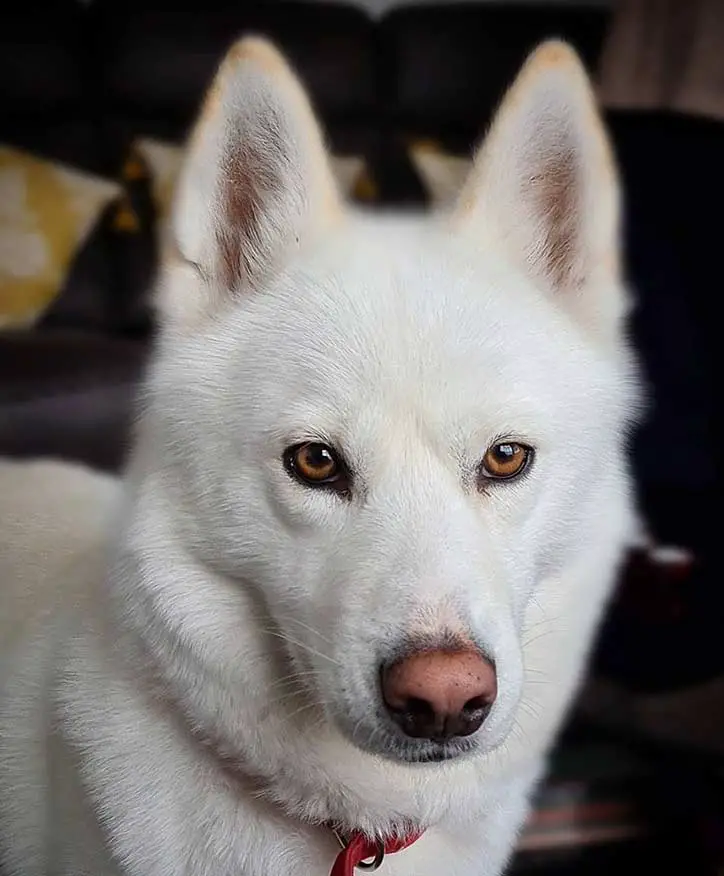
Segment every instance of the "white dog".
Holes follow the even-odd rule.
[[[106,477],[52,463],[7,464],[0,475],[3,650],[0,675],[0,845],[5,876],[132,874],[136,876],[321,876],[381,862],[385,876],[497,876],[506,864],[546,755],[578,682],[593,634],[633,522],[624,444],[638,394],[623,323],[629,306],[620,275],[616,173],[583,69],[570,48],[552,41],[534,52],[503,105],[453,211],[435,217],[359,215],[345,208],[334,187],[319,130],[301,87],[275,49],[250,37],[231,49],[207,98],[181,177],[159,294],[163,328],[144,396],[136,446],[123,489]]]

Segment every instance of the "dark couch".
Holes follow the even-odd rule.
[[[138,0],[101,0],[87,5],[68,0],[43,4],[16,4],[0,14],[0,140],[117,179],[134,137],[141,135],[181,142],[224,49],[242,31],[270,34],[290,56],[310,90],[335,152],[365,155],[374,177],[379,201],[388,204],[422,203],[425,195],[404,149],[410,136],[434,136],[453,149],[467,149],[484,128],[499,97],[528,50],[538,40],[554,33],[570,38],[593,65],[606,27],[606,13],[597,9],[511,8],[500,5],[405,8],[376,23],[355,7],[334,4],[209,2],[179,6],[171,13],[168,4]],[[121,463],[128,443],[129,401],[148,342],[150,324],[147,295],[155,264],[149,236],[114,233],[107,216],[78,258],[62,292],[35,331],[0,338],[0,453],[61,453],[112,469]]]
[[[433,137],[453,151],[467,151],[487,125],[499,97],[536,41],[555,34],[571,40],[594,71],[609,16],[603,8],[492,3],[403,7],[374,22],[357,8],[337,4],[208,2],[171,8],[157,0],[101,0],[87,5],[68,0],[45,4],[16,4],[0,14],[0,140],[117,179],[133,139],[140,134],[181,142],[222,52],[241,31],[268,33],[284,47],[309,87],[335,151],[365,155],[375,181],[378,200],[385,204],[423,203],[426,196],[405,151],[411,137]],[[636,458],[646,510],[663,539],[678,541],[702,538],[701,523],[676,511],[709,490],[714,479],[713,389],[710,383],[712,304],[718,242],[716,224],[705,219],[721,201],[724,174],[719,167],[723,133],[720,124],[666,113],[616,113],[609,119],[627,193],[626,241],[630,274],[641,304],[633,326],[656,394],[656,406],[638,442]],[[117,468],[127,447],[128,400],[151,334],[148,295],[155,265],[154,232],[131,236],[115,231],[106,216],[77,258],[63,291],[35,331],[0,337],[0,453],[68,453],[103,467]],[[696,465],[674,463],[696,447]]]
[[[224,48],[244,30],[271,35],[290,56],[312,94],[335,152],[365,155],[375,184],[376,198],[383,205],[425,204],[426,195],[406,152],[411,138],[433,138],[454,152],[467,151],[484,130],[503,91],[536,41],[560,35],[574,43],[592,72],[606,32],[608,11],[594,6],[494,3],[409,6],[374,21],[356,8],[333,3],[273,2],[255,4],[217,0],[171,6],[158,0],[54,0],[45,4],[15,3],[0,14],[0,141],[118,179],[134,138],[141,134],[181,143]],[[616,112],[608,117],[625,187],[625,241],[628,272],[640,303],[631,326],[656,403],[631,445],[642,505],[656,538],[692,548],[700,562],[690,588],[686,648],[672,648],[671,630],[658,630],[655,648],[641,649],[641,627],[615,615],[598,652],[598,670],[645,686],[663,675],[683,683],[722,670],[720,635],[724,589],[711,586],[720,562],[714,551],[715,421],[713,306],[719,266],[717,210],[724,201],[723,128],[715,122],[667,113]],[[104,213],[73,265],[60,295],[33,330],[0,332],[0,455],[61,455],[116,471],[126,458],[133,415],[133,399],[153,338],[153,318],[148,296],[157,263],[154,215],[147,185],[129,179],[124,198],[139,219],[139,229],[130,235],[113,221],[114,204]]]

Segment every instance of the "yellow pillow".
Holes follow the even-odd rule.
[[[153,200],[160,222],[164,224],[169,214],[175,184],[183,158],[183,147],[149,138],[138,138],[133,145],[133,150],[140,158],[146,166],[150,175]],[[331,156],[332,170],[340,190],[345,197],[365,201],[375,200],[376,195],[376,187],[370,175],[364,158],[357,156]],[[138,174],[132,158],[126,165],[124,176],[128,179]]]
[[[428,196],[431,206],[436,209],[446,209],[453,206],[472,167],[472,157],[449,154],[438,144],[433,141],[418,141],[412,143],[409,148],[410,159]]]
[[[74,257],[107,204],[120,193],[120,185],[67,166],[39,158],[8,146],[0,145],[0,326],[26,326],[36,321],[60,291]]]

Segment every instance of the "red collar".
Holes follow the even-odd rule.
[[[342,846],[342,850],[338,855],[332,868],[330,876],[354,876],[356,868],[372,871],[378,869],[386,855],[398,852],[412,845],[422,836],[423,831],[408,834],[402,838],[391,838],[384,841],[371,839],[358,832],[353,833],[348,839],[342,839],[335,831],[335,835]]]

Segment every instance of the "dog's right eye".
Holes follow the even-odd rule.
[[[285,466],[290,475],[305,485],[316,487],[327,487],[344,494],[349,491],[349,477],[346,468],[333,448],[321,442],[306,442],[289,447],[284,455]]]

